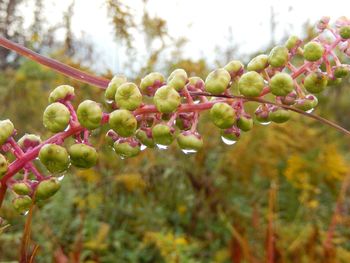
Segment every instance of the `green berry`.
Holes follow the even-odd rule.
[[[254,71],[259,72],[265,69],[268,65],[268,56],[264,54],[262,54],[255,57],[248,63],[247,68],[248,71]]]
[[[277,96],[285,96],[289,94],[289,93],[293,91],[294,87],[293,79],[289,74],[285,73],[276,73],[271,79],[269,84],[272,95],[273,94]]]
[[[286,40],[285,47],[289,50],[291,50],[296,47],[301,43],[301,40],[296,36],[290,36],[287,41]]]
[[[294,106],[299,109],[304,111],[308,111],[311,110],[317,106],[318,102],[317,98],[315,96],[311,95],[310,95],[305,98],[296,101],[296,102]]]
[[[8,162],[6,158],[1,154],[0,155],[0,180],[1,178],[8,170]]]
[[[46,144],[46,145],[42,147],[39,153],[39,158],[40,160],[47,169],[49,171],[52,173],[59,173],[63,172],[67,170],[69,166],[69,157],[67,152],[65,148],[61,146],[54,144]]]
[[[334,77],[337,78],[342,78],[347,76],[349,72],[349,68],[345,66],[337,66],[334,70]]]
[[[31,188],[27,183],[23,182],[19,182],[12,184],[12,186],[11,187],[14,192],[19,195],[29,195],[31,192]]]
[[[240,131],[236,129],[232,128],[228,129],[222,130],[221,131],[220,133],[222,138],[224,138],[223,141],[227,144],[230,145],[234,144],[234,143],[240,139]],[[229,141],[225,141],[224,139],[228,140]]]
[[[35,200],[39,200],[38,201],[47,199],[54,195],[60,188],[60,184],[58,180],[55,178],[51,178],[40,182],[37,187],[36,189],[35,196]]]
[[[138,129],[136,133],[136,137],[140,142],[141,143],[146,146],[150,148],[154,148],[155,146],[154,140],[153,139],[151,135],[149,136],[146,131],[142,129]]]
[[[286,105],[292,105],[294,104],[297,97],[297,96],[296,92],[292,92],[287,95],[283,97],[280,97],[282,103]]]
[[[66,129],[69,123],[70,119],[70,113],[67,107],[60,103],[56,102],[51,104],[45,109],[43,116],[43,123],[45,127],[46,128],[52,132],[56,133],[62,131]]]
[[[235,76],[240,76],[244,71],[244,66],[240,61],[236,60],[231,60],[224,68],[230,75],[232,80]]]
[[[177,142],[181,149],[187,151],[191,151],[196,152],[202,148],[203,146],[203,141],[200,135],[187,132],[182,132],[184,133],[179,134],[177,138]]]
[[[263,123],[269,123],[270,121],[269,113],[270,115],[270,113],[267,108],[260,106],[256,109],[255,113],[255,117],[258,122]]]
[[[237,127],[241,129],[243,131],[248,131],[252,129],[253,125],[253,119],[250,117],[240,116],[237,121]]]
[[[25,135],[21,137],[18,141],[19,146],[24,150],[29,148],[33,148],[40,144],[42,142],[40,136],[32,134],[25,134]]]
[[[131,136],[135,133],[137,126],[137,121],[133,114],[129,111],[128,110],[120,109],[121,110],[117,110],[113,111],[110,115],[109,122],[110,127],[121,136],[123,137],[127,137]]]
[[[61,100],[65,100],[74,98],[75,94],[74,89],[72,86],[66,85],[60,85],[51,92],[49,96],[49,103],[52,103],[57,102]]]
[[[282,123],[288,121],[290,117],[290,112],[287,110],[281,108],[277,108],[277,109],[271,111],[269,115],[270,120],[277,123]]]
[[[22,213],[24,213],[29,210],[32,204],[32,199],[28,196],[19,196],[13,200],[13,206],[17,212]]]
[[[120,142],[116,141],[114,144],[114,148],[115,152],[123,158],[128,158],[133,157],[139,154],[141,150],[139,144],[137,144],[133,145],[132,143],[128,142]]]
[[[344,26],[340,28],[339,32],[340,36],[344,39],[349,39],[350,37],[350,26],[348,25],[346,26]]]
[[[342,80],[341,78],[337,78],[333,79],[332,78],[328,78],[327,85],[328,86],[337,86],[341,84]]]
[[[320,43],[312,41],[312,42],[307,43],[304,47],[304,57],[306,60],[314,62],[315,61],[319,60],[322,56],[324,52],[324,48],[323,47]]]
[[[158,89],[155,94],[153,100],[156,107],[159,112],[164,113],[170,113],[175,111],[181,103],[181,98],[178,92],[173,88],[169,86],[165,85]]]
[[[141,92],[146,95],[151,95],[153,94],[153,90],[162,86],[165,81],[165,80],[164,76],[160,73],[156,72],[154,72],[147,75],[141,80],[140,87]]]
[[[155,143],[161,145],[169,145],[173,142],[174,138],[173,134],[169,126],[164,124],[156,124],[152,129],[152,136],[154,140]]]
[[[7,119],[8,120],[4,120],[0,121],[0,146],[4,144],[12,135],[14,132],[14,126],[11,121]]]
[[[90,130],[96,129],[97,128],[101,126],[102,116],[103,114],[101,108],[99,104],[91,100],[86,100],[79,104],[77,111],[77,115],[79,123],[84,127]]]
[[[231,78],[230,74],[225,70],[225,69],[221,68],[215,70],[208,74],[208,75],[205,81],[205,91],[206,91],[212,94],[217,95],[223,93],[227,88],[230,82]]]
[[[167,86],[171,87],[178,91],[179,91],[186,85],[188,78],[186,71],[182,69],[177,69],[172,72],[167,80]]]
[[[233,108],[229,105],[225,103],[221,102],[217,103],[212,107],[210,111],[210,115],[211,119],[216,126],[222,129],[230,128],[235,122],[236,118],[236,114]]]
[[[115,99],[115,95],[117,90],[122,84],[127,82],[127,78],[124,76],[117,75],[113,77],[108,86],[105,92],[105,96],[106,100],[110,101],[114,101]]]
[[[98,155],[95,149],[95,148],[92,147],[82,143],[77,143],[79,144],[73,144],[68,150],[68,152],[70,156],[71,163],[75,166],[79,168],[83,168],[87,169],[92,167],[96,165],[98,159]]]
[[[287,62],[288,60],[288,50],[286,47],[282,46],[275,46],[271,51],[268,58],[268,62],[272,67],[277,68],[284,66]]]
[[[256,72],[255,71],[251,71],[246,73],[242,75],[238,82],[238,87],[241,94],[248,97],[254,97],[259,96],[262,91],[264,87],[264,80],[262,76]]]
[[[142,96],[140,91],[136,84],[129,82],[123,84],[117,89],[115,97],[115,100],[117,104],[120,108],[129,110],[131,111],[137,109],[142,103]]]
[[[203,90],[205,85],[204,81],[199,77],[190,77],[188,80],[188,84],[186,85],[190,85],[197,89]]]
[[[318,93],[323,91],[327,85],[327,79],[326,75],[325,75],[320,72],[313,72],[305,77],[304,82],[304,86],[308,92],[313,93]]]

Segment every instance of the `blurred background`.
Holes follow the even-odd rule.
[[[60,192],[47,203],[34,211],[32,238],[40,247],[36,262],[233,262],[350,262],[349,169],[350,161],[349,146],[350,140],[342,134],[312,120],[296,115],[287,124],[263,126],[258,125],[231,147],[221,143],[219,133],[204,114],[199,129],[205,139],[205,148],[194,155],[184,155],[175,145],[166,151],[148,150],[133,159],[121,160],[103,143],[107,127],[95,132],[93,139],[101,154],[98,166],[90,170],[72,170],[65,177]],[[91,1],[75,0],[0,0],[0,29],[1,35],[36,51],[78,68],[109,78],[118,73],[123,73],[131,80],[138,82],[143,75],[156,70],[168,75],[174,68],[183,68],[190,74],[205,78],[208,72],[234,59],[239,59],[246,63],[258,53],[269,52],[273,45],[284,42],[290,34],[295,34],[307,41],[316,35],[312,25],[325,14],[334,20],[350,9],[350,1],[223,1],[99,0]],[[58,85],[66,83],[77,87],[75,104],[87,98],[103,102],[103,91],[67,78],[0,47],[0,119],[11,118],[19,132],[19,137],[26,133],[39,133],[44,139],[51,135],[43,128],[41,120],[49,92]],[[350,130],[350,80],[346,77],[339,86],[330,87],[318,97],[320,103],[315,112]],[[0,262],[15,262],[26,217],[17,214],[11,206],[12,195],[8,193],[7,200],[0,214],[6,221],[0,227]],[[274,261],[268,261],[270,254],[274,254]],[[348,64],[350,59],[342,58]]]

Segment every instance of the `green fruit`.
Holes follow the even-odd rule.
[[[340,36],[344,39],[349,39],[350,37],[350,26],[348,25],[346,26],[344,26],[340,28],[339,32]]]
[[[186,132],[182,133],[177,137],[177,142],[181,149],[189,151],[193,151],[195,152],[199,150],[203,147],[203,141],[200,135],[195,134]]]
[[[248,131],[252,129],[253,125],[253,119],[250,117],[240,116],[237,121],[237,127],[241,129],[243,131]]]
[[[268,110],[260,106],[259,106],[255,112],[255,117],[258,122],[263,123],[269,123],[270,121],[269,114],[270,114]]]
[[[69,166],[69,157],[67,152],[65,148],[61,146],[54,144],[45,144],[41,149],[39,153],[39,158],[40,160],[47,169],[49,171],[52,173],[59,173],[63,172],[67,170]]]
[[[141,150],[140,151],[140,147],[138,144],[132,145],[131,143],[127,142],[120,142],[116,141],[114,144],[114,148],[115,152],[123,158],[128,158],[133,157],[139,154]]]
[[[181,103],[181,98],[178,92],[173,88],[169,86],[163,86],[157,90],[153,98],[154,104],[159,112],[164,113],[170,113],[176,111],[176,110]]]
[[[224,139],[228,140],[232,142],[225,142],[224,140],[225,143],[230,145],[234,144],[234,142],[238,141],[240,137],[240,133],[239,130],[229,129],[224,129],[226,130],[221,130],[220,135],[221,133],[221,137],[226,138]]]
[[[296,92],[292,92],[287,95],[283,97],[280,97],[282,103],[286,105],[292,105],[294,104],[297,97],[297,96]]]
[[[14,132],[14,126],[11,121],[7,119],[8,120],[4,120],[0,121],[0,146],[4,144],[12,135]]]
[[[318,102],[317,98],[314,96],[310,95],[303,99],[297,100],[294,106],[299,109],[304,111],[308,111],[313,109],[313,108],[317,106]]]
[[[203,90],[205,85],[204,81],[199,77],[190,77],[188,80],[188,84],[186,85],[190,85],[197,89]]]
[[[287,41],[286,40],[285,47],[289,50],[291,50],[296,47],[301,43],[301,40],[296,36],[290,36]]]
[[[254,97],[259,96],[262,91],[264,87],[264,80],[262,76],[256,72],[255,71],[251,71],[246,73],[242,75],[238,82],[238,87],[241,94],[248,97]]]
[[[47,199],[54,195],[60,188],[60,184],[58,180],[55,178],[51,178],[40,182],[37,187],[36,189],[35,196],[35,200],[39,200],[38,201]]]
[[[74,89],[72,86],[66,85],[60,85],[51,92],[49,96],[49,103],[52,103],[57,102],[61,100],[66,100],[74,98],[75,94]]]
[[[210,111],[210,115],[211,119],[216,126],[222,129],[230,128],[235,122],[236,120],[236,114],[233,108],[229,105],[225,103],[221,102],[217,103],[212,107]]]
[[[127,82],[127,78],[124,76],[117,75],[113,77],[108,86],[105,92],[105,96],[106,100],[110,101],[114,101],[115,99],[115,95],[117,90],[123,83]]]
[[[86,168],[84,169],[90,168],[96,165],[98,159],[98,155],[95,149],[95,148],[92,147],[82,143],[77,143],[79,144],[73,144],[68,150],[68,152],[70,156],[71,163],[75,166],[79,168]]]
[[[137,121],[133,114],[130,111],[122,109],[121,110],[117,110],[113,111],[110,115],[109,122],[110,127],[121,136],[123,137],[127,137],[131,136],[135,133],[137,126]]]
[[[1,178],[8,170],[8,162],[6,158],[1,154],[0,155],[0,180]]]
[[[244,66],[240,61],[236,60],[231,60],[224,68],[230,75],[232,80],[235,76],[240,76],[244,71]]]
[[[19,196],[13,200],[13,205],[16,211],[20,213],[24,213],[29,210],[32,204],[32,199],[28,196]]]
[[[315,61],[319,60],[322,56],[324,52],[324,48],[323,47],[320,43],[312,41],[312,42],[307,43],[304,47],[304,58],[309,61]]]
[[[323,91],[327,85],[327,79],[326,75],[325,75],[320,72],[313,72],[305,77],[304,82],[304,86],[308,92],[313,93],[318,93]]]
[[[136,84],[129,82],[123,84],[117,89],[115,97],[115,100],[117,104],[120,108],[129,110],[131,111],[137,109],[142,103],[142,96],[140,91]]]
[[[161,145],[169,145],[173,142],[174,138],[173,134],[169,126],[164,124],[156,124],[152,129],[152,136],[154,140],[155,143]]]
[[[273,94],[277,96],[285,96],[289,94],[289,93],[293,91],[294,87],[293,79],[289,74],[285,73],[276,73],[271,79],[269,84],[272,95]]]
[[[208,74],[208,75],[205,81],[205,91],[206,91],[212,94],[217,95],[223,93],[227,88],[230,82],[231,78],[230,74],[225,70],[225,69],[221,68],[215,70]]]
[[[178,91],[180,91],[186,84],[188,79],[186,71],[182,69],[177,69],[172,72],[167,80],[167,86],[171,87]]]
[[[288,50],[286,47],[282,46],[275,46],[271,51],[268,58],[268,62],[271,66],[276,68],[284,66],[288,61]]]
[[[14,192],[19,195],[29,195],[31,193],[31,189],[29,185],[27,183],[23,182],[19,182],[12,184],[12,186],[11,187]]]
[[[24,150],[24,149],[33,148],[40,144],[42,142],[40,136],[39,136],[32,134],[25,134],[25,135],[21,137],[18,141],[18,145]]]
[[[334,70],[334,77],[337,78],[342,78],[347,76],[349,72],[349,68],[345,66],[337,66]]]
[[[165,80],[164,76],[160,73],[156,72],[154,72],[147,75],[141,80],[140,87],[141,92],[146,95],[151,95],[153,94],[153,90],[162,86],[165,81]]]
[[[290,112],[287,110],[280,108],[277,109],[272,111],[271,111],[269,115],[270,120],[277,123],[282,123],[288,121],[290,118]]]
[[[79,123],[84,127],[90,130],[96,129],[97,128],[101,126],[101,124],[103,113],[99,104],[91,100],[86,100],[79,104],[77,111],[77,115]]]
[[[154,140],[153,140],[152,136],[148,136],[146,131],[141,129],[138,129],[136,133],[136,137],[140,142],[142,144],[150,148],[154,148],[155,146]]]
[[[328,78],[327,85],[328,86],[337,86],[341,84],[342,80],[341,78],[337,78],[333,79],[332,78]]]
[[[268,65],[268,56],[264,54],[262,54],[255,57],[248,63],[247,68],[248,71],[254,71],[259,72],[265,69]]]
[[[69,123],[70,119],[70,113],[67,107],[60,103],[56,102],[51,104],[45,109],[43,116],[43,123],[45,127],[46,128],[52,132],[56,133],[59,132],[64,131],[67,127]]]

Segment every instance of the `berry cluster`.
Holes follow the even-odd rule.
[[[317,104],[317,99],[313,94],[321,92],[327,87],[339,82],[350,70],[349,65],[342,64],[335,52],[336,48],[350,57],[350,21],[345,18],[337,20],[335,29],[329,26],[329,18],[325,17],[317,25],[319,35],[306,44],[295,36],[290,37],[284,45],[274,47],[268,55],[262,54],[252,59],[246,67],[238,60],[233,60],[223,67],[212,71],[205,80],[195,76],[190,76],[182,69],[175,69],[167,79],[160,73],[154,72],[144,77],[138,85],[129,81],[123,76],[115,76],[106,87],[105,96],[107,103],[111,104],[112,112],[104,112],[102,106],[95,101],[85,100],[75,110],[71,103],[75,96],[73,87],[66,85],[59,86],[50,93],[49,105],[43,113],[43,125],[56,135],[43,142],[38,135],[26,134],[16,142],[14,138],[16,131],[10,120],[0,121],[0,149],[11,154],[17,159],[9,165],[4,155],[0,154],[0,176],[2,189],[10,188],[17,196],[14,200],[14,207],[20,212],[26,212],[33,201],[45,200],[57,192],[60,187],[59,176],[72,165],[84,169],[93,167],[98,159],[97,151],[89,144],[89,136],[92,130],[98,129],[101,125],[108,124],[110,128],[106,135],[106,140],[122,159],[135,156],[147,147],[165,149],[175,141],[185,154],[196,152],[203,147],[203,140],[197,128],[199,116],[203,111],[208,110],[213,124],[221,130],[222,140],[227,144],[234,144],[243,132],[251,130],[254,124],[253,119],[262,124],[267,124],[271,122],[282,123],[290,119],[290,110],[311,112]],[[244,104],[250,101],[260,102],[253,117],[245,111]],[[37,169],[32,161],[37,157],[46,168],[45,175]],[[62,144],[67,137],[74,137],[75,143],[66,148]],[[299,67],[295,67],[294,58],[304,58],[304,63]],[[14,180],[13,175],[22,170],[24,175],[20,180]],[[268,94],[274,95],[275,101],[267,101],[262,98]]]

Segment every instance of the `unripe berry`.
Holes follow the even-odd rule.
[[[29,210],[31,205],[32,205],[32,199],[28,196],[19,196],[13,200],[13,206],[16,211],[20,213],[24,213]]]
[[[272,95],[273,94],[277,96],[285,96],[289,94],[289,93],[293,91],[294,87],[293,79],[289,74],[285,73],[276,73],[271,79],[269,84]]]
[[[285,47],[289,50],[291,50],[295,48],[300,45],[302,41],[296,36],[290,36],[287,41],[286,40]]]
[[[95,148],[92,147],[82,143],[77,143],[79,144],[73,144],[73,145],[69,147],[68,152],[70,157],[71,163],[75,166],[79,168],[83,168],[87,169],[92,167],[96,165],[98,157],[98,155],[95,149]]]
[[[9,138],[10,137],[11,137],[14,132],[14,126],[11,121],[7,119],[8,120],[4,120],[0,121],[0,146],[4,144]]]
[[[181,98],[178,92],[173,88],[169,86],[165,85],[158,89],[155,94],[153,99],[154,103],[154,104],[159,112],[164,113],[170,113],[175,111],[181,103]]]
[[[242,75],[244,71],[244,66],[240,61],[236,60],[233,60],[231,61],[223,68],[230,74],[231,78],[232,80],[234,77]]]
[[[0,178],[7,172],[8,168],[8,162],[6,158],[1,154],[0,155]]]
[[[339,32],[340,36],[344,39],[349,39],[350,37],[350,25],[346,25],[348,26],[344,26],[340,28]]]
[[[120,85],[121,85],[126,82],[127,82],[127,78],[124,76],[117,75],[113,77],[108,86],[105,92],[105,97],[107,101],[113,101],[115,100],[115,96],[116,92]]]
[[[191,77],[188,79],[188,83],[187,86],[191,86],[195,88],[196,89],[203,90],[205,86],[205,84],[203,80],[199,77]]]
[[[40,136],[32,134],[25,134],[25,135],[21,137],[18,141],[18,144],[24,151],[29,148],[33,148],[40,144],[42,142]]]
[[[276,68],[284,66],[287,63],[288,59],[288,50],[286,47],[282,46],[275,46],[271,51],[268,58],[268,62],[271,66]]]
[[[59,173],[67,170],[69,166],[69,157],[67,152],[65,148],[61,146],[54,144],[46,144],[46,145],[42,147],[39,153],[39,158],[40,160],[47,169],[49,171],[52,173]]]
[[[278,108],[276,107],[269,113],[269,117],[271,121],[278,123],[282,123],[288,121],[290,117],[290,113],[289,111],[282,108]]]
[[[312,42],[307,43],[304,47],[304,58],[309,61],[315,61],[319,60],[322,56],[324,52],[324,48],[323,47],[320,43],[312,41]]]
[[[294,106],[299,109],[304,111],[308,111],[313,109],[318,103],[318,101],[316,97],[312,95],[308,95],[306,98],[300,99],[297,100]]]
[[[325,75],[320,72],[314,72],[305,77],[304,82],[304,86],[308,92],[313,93],[318,93],[324,90],[327,85],[327,79],[326,75]]]
[[[345,66],[337,66],[334,70],[334,77],[337,78],[342,78],[347,76],[349,72],[349,68]]]
[[[141,105],[142,101],[142,96],[140,91],[136,84],[129,82],[123,84],[118,88],[116,92],[115,99],[116,103],[120,108],[129,110],[131,111],[136,109]]]
[[[341,84],[342,80],[341,78],[335,78],[331,79],[333,78],[328,78],[327,82],[327,86],[336,86]]]
[[[238,87],[241,94],[248,97],[254,97],[259,96],[262,91],[264,87],[264,80],[262,76],[256,72],[255,71],[251,71],[246,73],[242,75],[238,82]]]
[[[156,72],[154,72],[145,76],[141,81],[140,85],[140,89],[143,94],[148,95],[150,96],[154,94],[154,90],[162,86],[165,81],[165,80],[164,76],[160,73]]]
[[[72,86],[66,85],[60,85],[51,92],[49,96],[49,103],[52,103],[57,102],[63,100],[69,100],[74,98],[75,94],[74,89]]]
[[[286,105],[292,105],[294,104],[297,97],[297,96],[296,92],[292,92],[287,95],[283,97],[280,97],[282,103]]]
[[[79,104],[77,111],[77,115],[79,123],[84,127],[90,130],[96,129],[97,128],[101,126],[102,116],[103,115],[102,110],[99,104],[91,100],[86,100]]]
[[[269,123],[270,121],[269,114],[270,114],[269,110],[265,107],[264,108],[261,104],[256,110],[255,113],[255,117],[258,122],[263,123]]]
[[[168,125],[162,124],[156,124],[152,129],[152,136],[154,140],[155,143],[161,145],[169,145],[173,142],[174,138],[173,133]]]
[[[114,142],[119,138],[118,134],[113,130],[111,129],[106,133],[105,140],[106,144],[110,146],[113,146]]]
[[[247,68],[248,71],[254,71],[259,72],[265,69],[268,65],[268,56],[264,54],[262,54],[255,57],[248,63]]]
[[[132,143],[127,141],[123,142],[116,141],[114,144],[114,148],[115,152],[123,158],[128,158],[133,157],[139,154],[141,150],[140,149],[140,145],[138,144]]]
[[[178,91],[179,91],[186,85],[188,78],[186,71],[182,69],[175,69],[170,75],[167,80],[167,86],[171,87]]]
[[[227,104],[222,102],[218,102],[211,108],[210,113],[210,117],[214,124],[218,127],[222,129],[230,128],[234,123],[236,119],[236,114],[234,110],[231,106]]]
[[[137,121],[133,114],[129,111],[128,110],[120,109],[121,110],[117,110],[113,111],[110,115],[109,122],[110,127],[119,135],[123,137],[128,137],[134,134],[136,130],[137,126]]]
[[[47,199],[54,195],[60,188],[61,186],[59,182],[56,178],[49,178],[51,179],[44,180],[39,183],[36,189],[35,196],[35,200],[39,200],[38,201]]]
[[[19,195],[29,195],[31,192],[31,188],[27,183],[23,182],[19,182],[12,184],[12,186],[11,187],[14,192]]]
[[[179,134],[177,138],[177,142],[181,149],[187,151],[191,151],[196,152],[202,148],[203,146],[203,141],[200,135],[196,133],[195,134],[191,132],[182,132],[184,133]]]
[[[215,70],[208,74],[208,75],[205,81],[205,91],[206,91],[212,94],[217,95],[223,93],[227,88],[230,82],[231,78],[230,74],[225,70],[225,69],[221,68]]]
[[[66,129],[69,123],[70,119],[70,113],[67,107],[60,103],[56,102],[51,104],[45,109],[43,116],[43,123],[45,127],[46,128],[52,132],[56,133],[62,131]]]
[[[140,142],[142,144],[150,148],[154,148],[155,146],[154,139],[153,141],[152,135],[150,130],[148,134],[148,132],[142,129],[138,129],[136,133],[136,137]]]
[[[253,119],[251,117],[241,116],[240,116],[237,121],[237,127],[241,129],[243,131],[248,131],[252,129],[253,125]]]
[[[220,135],[221,133],[222,140],[223,140],[225,144],[231,145],[233,144],[240,139],[240,130],[235,127],[232,127],[232,128],[221,130]]]

